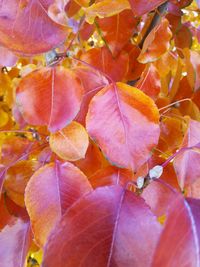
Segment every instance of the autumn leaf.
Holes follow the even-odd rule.
[[[128,55],[126,52],[122,51],[118,56],[114,58],[111,53],[106,46],[101,48],[95,48],[91,49],[87,52],[81,55],[81,60],[89,64],[107,78],[116,81],[121,81],[126,76],[128,69],[129,60]]]
[[[139,21],[136,17],[135,19],[131,10],[125,10],[114,16],[97,20],[97,22],[102,34],[114,57],[118,55],[131,37],[136,29],[137,24]]]
[[[118,83],[107,86],[94,96],[90,104],[87,119],[86,127],[91,138],[94,139],[111,162],[119,166],[131,169],[135,171],[146,161],[150,155],[151,149],[158,143],[159,131],[158,122],[159,116],[157,108],[151,99],[142,92],[135,88],[122,83]],[[105,129],[103,132],[101,128]]]
[[[69,163],[63,163],[56,161],[55,163],[51,163],[37,170],[31,178],[26,189],[25,195],[25,199],[26,207],[28,211],[36,241],[40,246],[44,245],[51,231],[55,225],[68,208],[80,197],[91,190],[91,187],[85,175],[77,168],[73,165]]]
[[[0,258],[1,260],[0,265],[1,267],[5,266],[10,267],[21,266],[19,267],[24,266],[27,254],[29,249],[31,237],[30,223],[29,222],[25,222],[19,219],[12,218],[9,223],[8,225],[7,225],[1,230],[0,235]]]
[[[24,118],[29,124],[38,125],[46,125],[50,131],[54,132],[59,130],[63,128],[73,120],[78,112],[80,108],[83,93],[83,89],[81,84],[78,78],[71,70],[65,69],[62,67],[57,67],[55,68],[48,68],[40,69],[30,73],[22,79],[17,89],[17,102]]]
[[[63,159],[70,161],[75,161],[85,157],[86,152],[89,144],[88,135],[84,127],[80,124],[74,121],[67,126],[63,129],[55,133],[52,133],[50,137],[50,146],[53,151],[59,156]]]
[[[172,36],[171,32],[169,28],[169,23],[167,19],[162,19],[159,25],[154,28],[149,34],[145,40],[141,53],[138,58],[138,61],[142,63],[146,63],[155,61],[159,58],[168,50],[170,46],[169,42]]]
[[[45,52],[54,48],[62,43],[66,38],[68,33],[68,29],[61,26],[52,21],[47,14],[47,9],[49,1],[44,0],[42,1],[35,0],[27,1],[13,0],[6,1],[8,2],[1,1],[0,10],[0,43],[5,46],[11,50],[23,55],[29,55],[41,53]],[[38,19],[34,20],[36,16]]]
[[[91,25],[94,21],[95,17],[103,18],[112,16],[117,14],[126,9],[130,9],[130,6],[128,0],[102,0],[104,1],[100,1],[97,3],[92,4],[91,6],[84,9],[86,15],[86,19]]]
[[[76,266],[91,267],[95,265],[96,267],[109,266],[113,266],[117,263],[119,267],[129,266],[142,267],[150,266],[150,263],[161,228],[159,224],[144,201],[139,197],[119,186],[109,186],[99,188],[77,201],[65,214],[57,226],[53,231],[45,247],[44,258],[42,267],[51,267],[55,266],[60,267],[69,267]],[[143,254],[143,249],[149,252]],[[142,220],[144,223],[137,223]],[[56,256],[59,250],[59,257]]]
[[[195,199],[183,199],[182,195],[177,195],[172,204],[169,213],[168,217],[158,243],[152,264],[153,267],[166,266],[189,266],[193,267],[198,266],[199,258],[198,247],[199,249],[199,238],[200,240],[199,231],[199,211],[200,204],[199,200]],[[176,256],[173,256],[175,252]]]
[[[199,179],[200,153],[199,147],[200,145],[200,140],[199,136],[200,132],[200,123],[196,121],[192,120],[190,120],[188,124],[188,128],[183,140],[182,145],[181,143],[180,149],[189,148],[191,149],[189,149],[181,152],[176,156],[174,162],[173,162],[175,170],[177,174],[178,179],[180,186],[182,189],[186,186],[191,184],[196,181],[195,180]]]
[[[129,0],[130,4],[134,14],[138,16],[140,16],[151,11],[166,1],[164,0],[156,0],[152,1],[138,0]]]

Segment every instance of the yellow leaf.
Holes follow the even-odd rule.
[[[94,22],[95,17],[103,18],[105,17],[109,17],[117,14],[126,9],[130,9],[130,5],[128,0],[104,0],[95,4],[94,4],[87,8],[84,8],[85,13],[87,22],[91,24],[95,23]]]

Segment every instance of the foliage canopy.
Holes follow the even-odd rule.
[[[200,267],[200,84],[200,1],[184,0],[24,0],[0,0],[0,158],[0,267],[152,267]]]

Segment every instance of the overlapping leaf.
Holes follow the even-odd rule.
[[[195,267],[199,265],[200,257],[199,251],[200,239],[199,225],[200,215],[199,216],[200,201],[195,199],[186,199],[185,201],[181,195],[177,195],[177,198],[173,202],[166,222],[156,249],[153,262],[152,263],[152,267],[161,267],[186,266]]]
[[[129,61],[128,55],[127,53],[123,51],[115,58],[113,58],[112,54],[108,49],[107,47],[104,47],[100,48],[94,48],[85,53],[81,56],[81,60],[88,63],[92,66],[97,70],[101,71],[101,74],[104,74],[112,79],[112,80],[117,81],[122,81],[126,74],[127,74]]]
[[[55,163],[51,163],[39,169],[31,178],[26,189],[25,197],[25,201],[26,205],[30,218],[35,237],[39,245],[44,245],[51,231],[55,225],[67,209],[80,197],[91,190],[91,187],[85,175],[77,168],[73,165],[69,163],[61,163],[57,161]]]
[[[138,0],[129,0],[131,7],[135,15],[140,16],[144,14],[149,12],[154,9],[166,1],[164,0],[156,0],[152,1]]]
[[[87,119],[87,129],[90,136],[94,139],[111,162],[120,166],[134,170],[141,166],[149,157],[152,148],[157,144],[159,136],[159,129],[158,122],[159,116],[157,108],[151,99],[142,92],[135,88],[122,83],[118,83],[107,86],[94,96],[90,104]]]
[[[102,0],[104,1],[99,1],[96,3],[87,8],[85,8],[86,18],[88,22],[92,24],[94,21],[95,17],[103,18],[105,17],[109,17],[117,14],[126,9],[130,9],[130,6],[128,0]]]
[[[26,257],[30,246],[31,235],[30,228],[30,224],[29,222],[25,222],[19,219],[12,218],[8,225],[7,225],[1,230],[0,235],[0,267],[17,267],[15,266],[23,267],[25,264]]]
[[[162,19],[159,25],[156,26],[149,34],[145,40],[140,56],[138,58],[139,62],[144,63],[152,62],[156,60],[161,56],[168,50],[170,46],[169,42],[172,36],[171,32],[169,28],[169,23],[167,19]]]
[[[52,49],[59,45],[64,41],[67,36],[67,29],[57,24],[50,19],[47,13],[48,4],[53,1],[46,1],[32,0],[28,1],[12,0],[7,1],[1,1],[0,10],[0,43],[10,49],[21,54],[31,55],[33,54],[42,53]]]
[[[74,121],[67,126],[63,129],[55,133],[51,134],[50,139],[50,146],[53,151],[59,156],[63,159],[70,161],[75,161],[85,157],[86,152],[89,144],[88,135],[84,127],[80,124]]]
[[[186,186],[193,183],[195,180],[200,179],[200,152],[199,148],[200,142],[200,123],[196,121],[192,120],[189,121],[189,122],[187,131],[184,137],[183,142],[181,146],[182,152],[179,153],[176,157],[173,164],[177,175],[180,186],[182,189]],[[182,150],[185,148],[192,148],[187,150]]]
[[[109,166],[101,169],[91,176],[90,176],[89,180],[93,188],[97,188],[101,186],[116,185],[126,186],[127,183],[131,181],[133,177],[133,173],[130,170],[122,169],[112,166]]]
[[[134,17],[133,13],[129,10],[125,10],[114,16],[108,18],[100,19],[98,20],[98,24],[102,34],[114,57],[119,53],[126,44],[136,30],[136,27],[139,20],[135,18]]]
[[[77,114],[80,108],[82,98],[83,90],[81,83],[77,76],[71,71],[67,69],[60,67],[54,68],[46,68],[40,69],[30,73],[22,79],[17,89],[17,102],[22,113],[25,119],[29,124],[38,125],[47,125],[50,131],[54,132],[63,128],[73,120]]]
[[[78,201],[68,210],[52,233],[45,247],[43,267],[51,267],[55,266],[60,267],[72,267],[76,266],[89,267],[95,266],[96,267],[109,266],[130,267],[149,267],[160,232],[160,226],[148,207],[141,198],[126,190],[119,186],[112,186],[99,188]]]

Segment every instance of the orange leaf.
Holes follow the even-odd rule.
[[[46,241],[48,236],[58,220],[59,220],[64,213],[76,200],[84,194],[91,190],[91,187],[86,177],[80,170],[70,163],[61,163],[57,161],[56,163],[51,163],[37,170],[31,178],[26,189],[25,197],[25,201],[26,205],[31,221],[36,241],[43,246]]]
[[[109,164],[101,152],[99,148],[94,142],[90,141],[89,148],[88,146],[87,152],[84,159],[81,159],[73,163],[87,176],[88,177],[89,177],[95,173],[97,171],[103,167]]]
[[[149,34],[145,40],[140,56],[138,58],[139,62],[146,64],[145,63],[156,61],[160,56],[161,56],[168,50],[170,46],[169,42],[172,36],[171,32],[169,28],[169,23],[167,19],[162,19],[159,25],[154,28]]]
[[[149,67],[147,64],[145,71],[142,74],[140,79],[136,84],[135,86],[141,90],[146,94],[152,98],[154,100],[156,100],[161,89],[161,83],[160,79],[159,74],[154,65],[152,63]]]
[[[75,161],[85,157],[86,152],[89,144],[88,135],[84,127],[80,124],[74,121],[67,126],[63,129],[57,132],[50,135],[50,146],[53,152],[54,152],[61,158],[70,161]]]
[[[80,110],[75,119],[77,121],[84,125],[85,125],[85,119],[88,111],[88,107],[91,100],[94,95],[101,89],[108,84],[109,84],[108,80],[99,72],[92,69],[88,67],[76,67],[76,68],[72,70],[74,71],[81,81],[82,85],[84,89],[84,93],[82,101]]]
[[[90,24],[94,23],[94,20],[96,16],[100,18],[109,17],[117,14],[126,9],[130,9],[130,6],[128,0],[102,0],[95,3],[93,4],[89,7],[84,9],[86,15],[86,19]]]

